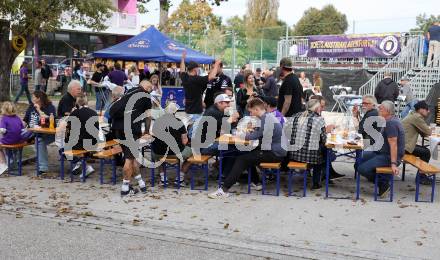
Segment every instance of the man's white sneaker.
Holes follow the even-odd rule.
[[[87,165],[85,174],[86,174],[85,176],[86,178],[90,175],[95,171],[93,167],[91,165]],[[82,173],[80,177],[82,178],[84,177]]]
[[[81,162],[77,162],[72,170],[73,175],[79,175],[81,172]]]
[[[217,191],[209,194],[208,193],[208,197],[212,199],[220,199],[229,197],[229,193],[224,192],[222,188],[219,188]]]
[[[259,182],[258,184],[251,183],[251,187],[257,191],[261,191],[262,190],[262,186]]]
[[[8,168],[9,167],[5,164],[0,164],[0,175],[2,175]]]

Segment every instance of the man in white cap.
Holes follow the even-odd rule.
[[[211,117],[215,119],[217,123],[215,139],[219,137],[221,132],[223,119],[225,117],[230,117],[225,121],[231,124],[237,122],[239,115],[238,113],[235,113],[230,116],[225,112],[230,106],[231,100],[228,95],[224,94],[218,94],[214,99],[214,104],[207,109],[203,115],[203,117]],[[218,155],[218,143],[214,143],[207,148],[202,148],[201,151],[202,154],[214,155]],[[208,130],[207,121],[197,127],[201,129],[198,129],[195,134],[201,134],[201,142],[204,143],[206,139],[206,135]]]

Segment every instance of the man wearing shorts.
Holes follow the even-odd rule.
[[[142,124],[145,129],[149,129],[149,118],[145,118],[145,114],[151,107],[151,100],[149,94],[152,88],[151,82],[144,80],[139,84],[140,86],[132,89],[112,104],[109,112],[112,123],[111,128],[115,136],[121,143],[121,147],[123,151],[125,161],[123,169],[123,182],[121,190],[121,196],[132,194],[136,194],[138,190],[132,187],[130,183],[133,175],[138,182],[140,190],[144,193],[147,191],[145,183],[139,171],[139,164],[136,160],[136,158],[139,154],[139,140],[143,134]],[[125,126],[126,121],[129,125]],[[125,119],[129,116],[129,120]]]

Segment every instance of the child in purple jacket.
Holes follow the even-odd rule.
[[[22,120],[16,115],[16,108],[14,104],[10,102],[4,102],[1,107],[1,112],[2,116],[0,120],[0,132],[2,135],[0,139],[0,144],[17,144],[23,142],[24,140],[21,135],[22,130],[24,127]],[[0,175],[4,173],[7,169],[6,158],[3,149],[0,149]]]
[[[271,113],[277,118],[281,125],[282,126],[284,125],[285,119],[282,113],[278,110],[277,109],[277,99],[273,97],[267,96],[263,98],[263,100],[266,104],[267,106],[266,111],[269,113]]]

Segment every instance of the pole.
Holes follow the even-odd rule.
[[[285,50],[284,57],[287,57],[289,54],[289,40],[288,42],[289,34],[289,27],[287,23],[286,24],[286,35],[285,48],[284,48]]]
[[[353,34],[355,34],[355,20],[353,20]]]
[[[235,32],[233,29],[232,34],[232,77],[235,77],[236,58],[236,50],[235,43],[236,45],[235,40],[236,42],[235,36]]]
[[[188,46],[191,47],[191,32],[189,29],[188,34]]]
[[[261,69],[263,66],[263,40],[261,37],[260,42],[260,57]]]

